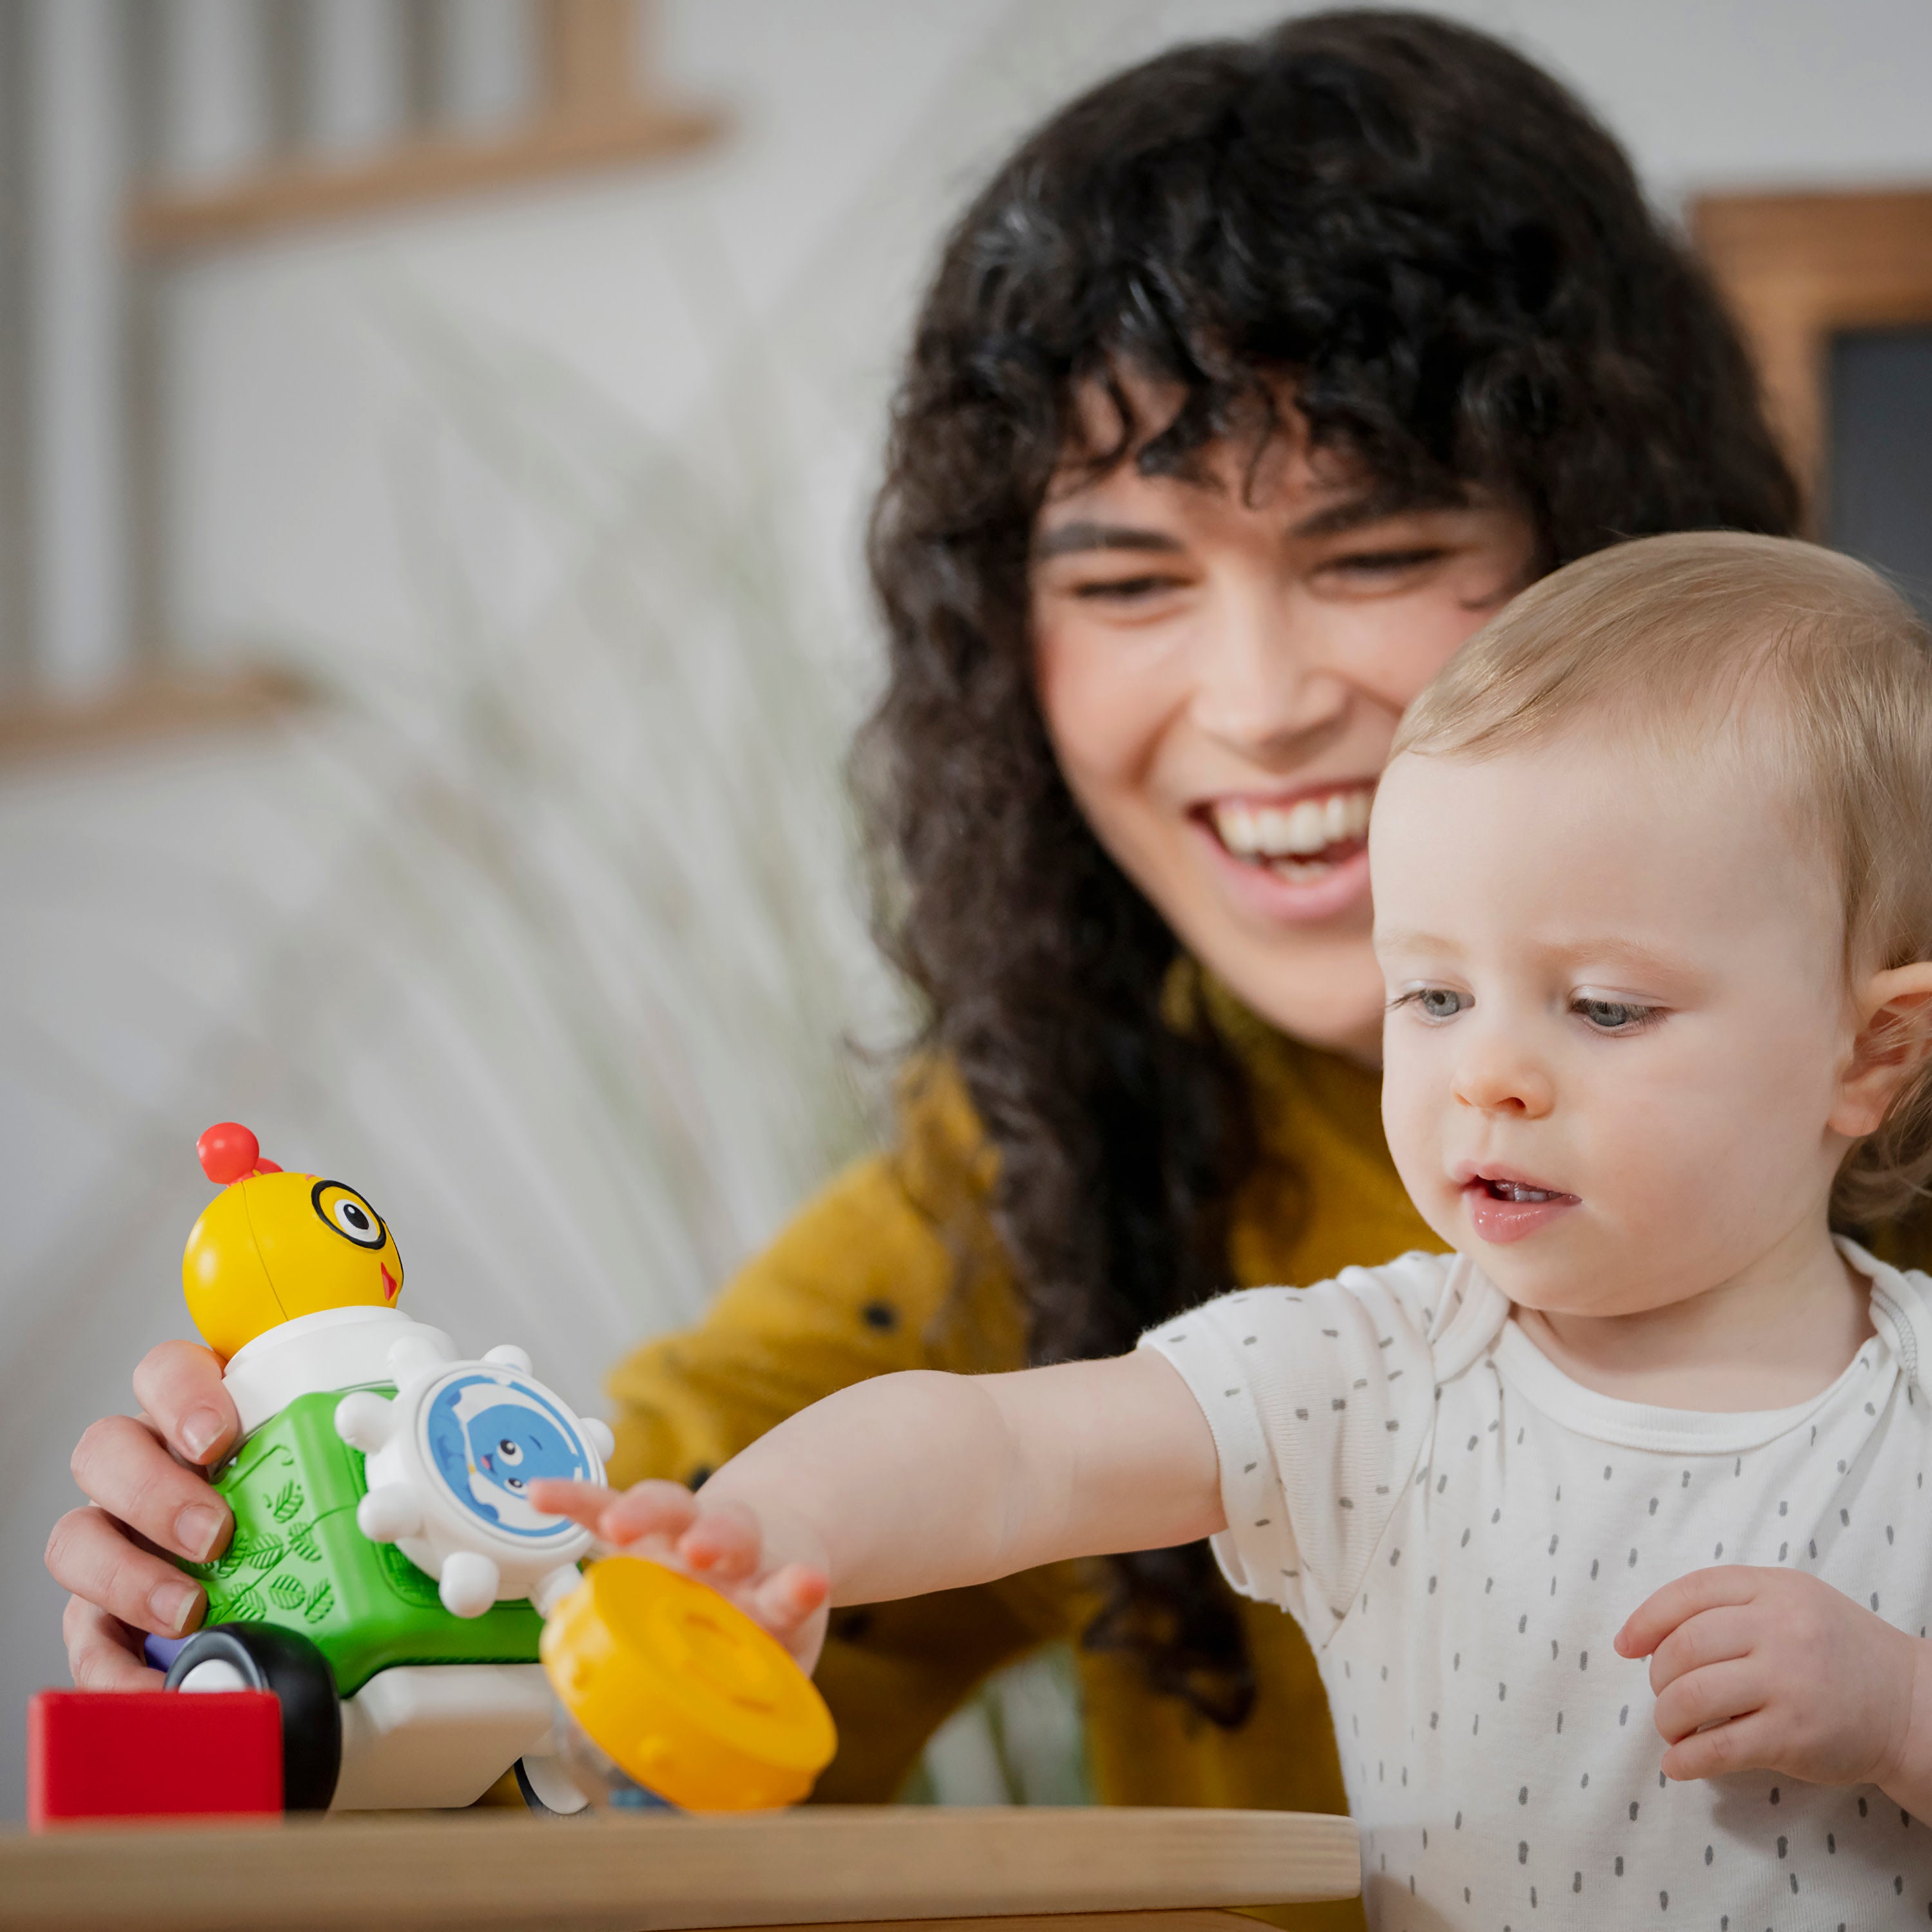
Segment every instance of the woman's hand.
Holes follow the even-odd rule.
[[[529,1497],[536,1508],[571,1516],[614,1549],[650,1556],[710,1584],[777,1638],[808,1671],[814,1666],[824,1638],[830,1587],[824,1552],[814,1534],[802,1521],[766,1522],[743,1504],[724,1502],[706,1508],[697,1495],[673,1481],[645,1481],[622,1493],[595,1485],[551,1479],[532,1483]]]
[[[95,1689],[158,1688],[161,1678],[142,1660],[142,1634],[178,1637],[196,1625],[206,1606],[203,1591],[159,1552],[170,1552],[191,1562],[204,1562],[224,1546],[232,1526],[230,1511],[199,1473],[224,1453],[238,1432],[238,1417],[223,1383],[219,1360],[206,1347],[179,1341],[162,1343],[145,1356],[132,1378],[140,1414],[102,1418],[84,1432],[70,1460],[74,1478],[93,1505],[71,1510],[55,1525],[46,1549],[46,1566],[57,1582],[73,1592],[63,1618],[70,1672],[77,1686]]]
[[[1821,1784],[1873,1783],[1918,1818],[1932,1820],[1932,1645],[1909,1636],[1814,1576],[1786,1570],[1726,1566],[1696,1571],[1658,1590],[1634,1612],[1614,1640],[1625,1658],[1649,1657],[1656,1726],[1668,1745],[1660,1767],[1669,1777],[1684,1780],[1762,1768]]]

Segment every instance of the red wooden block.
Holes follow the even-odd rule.
[[[28,1718],[28,1824],[35,1831],[70,1820],[280,1812],[283,1798],[281,1726],[279,1701],[268,1691],[91,1691],[45,1690],[31,1700]]]

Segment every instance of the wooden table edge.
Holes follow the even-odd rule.
[[[1126,1932],[1113,1922],[1354,1896],[1360,1884],[1359,1841],[1352,1820],[1324,1814],[1103,1808],[968,1809],[841,1807],[753,1817],[547,1821],[475,1812],[430,1819],[320,1819],[0,1834],[0,1917],[20,1932],[80,1932],[80,1928],[138,1924],[152,1932],[228,1932],[273,1923],[280,1932],[380,1922],[387,1928],[621,1928],[629,1932],[721,1932],[721,1928],[940,1927],[997,1918],[1014,1926],[1050,1920],[1064,1932]]]

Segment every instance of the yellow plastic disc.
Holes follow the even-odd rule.
[[[802,1800],[836,1748],[831,1714],[810,1680],[774,1637],[710,1587],[647,1559],[615,1556],[592,1564],[581,1582],[550,1615],[540,1652],[554,1692],[589,1737],[636,1782],[676,1805],[697,1811],[736,1811],[782,1807]]]

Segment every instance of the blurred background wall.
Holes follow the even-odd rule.
[[[21,1707],[33,1688],[64,1680],[58,1594],[40,1567],[46,1528],[74,1497],[66,1458],[87,1419],[128,1403],[127,1370],[154,1340],[184,1332],[178,1255],[208,1192],[192,1155],[203,1126],[239,1118],[280,1162],[336,1174],[368,1191],[398,1230],[413,1309],[480,1348],[514,1339],[581,1406],[624,1348],[680,1320],[878,1124],[883,1074],[847,1046],[890,1044],[904,1021],[867,946],[837,765],[877,673],[859,548],[892,371],[912,305],[948,216],[1018,134],[1072,89],[1175,38],[1253,29],[1286,10],[1274,0],[0,0],[0,1428],[10,1480],[0,1498],[0,1816],[21,1811]],[[1472,0],[1442,10],[1506,34],[1576,85],[1628,142],[1660,202],[1720,191],[1932,184],[1932,10],[1918,0]],[[992,1797],[1014,1785],[969,1721],[934,1760],[940,1796]],[[1054,1796],[1067,1724],[1023,1696],[1006,1712],[1049,1764],[1016,1795]]]

